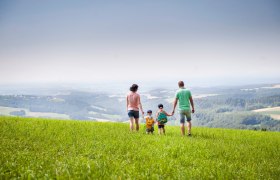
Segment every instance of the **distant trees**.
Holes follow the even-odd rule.
[[[252,110],[263,108],[270,106],[280,106],[280,94],[279,90],[268,90],[249,92],[243,92],[239,90],[232,91],[227,90],[218,95],[204,98],[194,99],[196,112],[192,115],[194,124],[198,126],[219,127],[229,128],[252,129],[256,128],[258,130],[265,128],[268,130],[280,130],[280,121],[273,120],[271,117],[252,112]],[[107,94],[97,93],[73,92],[69,95],[49,96],[32,96],[28,95],[12,96],[13,95],[5,96],[0,96],[0,106],[20,108],[24,108],[34,112],[49,112],[65,114],[69,115],[72,119],[91,119],[96,118],[120,121],[125,121],[128,119],[126,109],[125,97],[121,96],[111,97]],[[157,109],[157,104],[162,103],[166,111],[170,111],[172,108],[172,104],[174,93],[166,92],[162,90],[154,90],[149,93],[160,98],[150,99],[144,96],[141,99],[145,111],[151,109],[155,113]],[[179,125],[178,117],[180,116],[176,113],[175,116],[169,118],[171,124]],[[22,116],[26,116],[26,111],[15,111],[10,113],[11,115]],[[51,101],[55,98],[63,99],[63,101]],[[97,108],[95,107],[102,107],[103,109]],[[178,121],[172,121],[176,119]]]
[[[23,110],[19,110],[21,111],[16,111],[10,112],[10,115],[19,116],[25,116],[26,114],[27,113]]]
[[[222,113],[226,112],[230,112],[234,109],[228,108],[220,108],[216,110],[216,113]]]

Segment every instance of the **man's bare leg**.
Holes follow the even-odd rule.
[[[185,124],[183,123],[181,123],[181,135],[184,136],[185,134]]]
[[[191,129],[192,125],[191,121],[188,121],[187,123],[188,131],[188,135],[191,135]]]

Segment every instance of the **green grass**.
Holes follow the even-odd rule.
[[[179,127],[166,126],[166,136],[152,135],[146,135],[142,126],[140,132],[131,133],[128,129],[128,124],[120,123],[105,123],[65,120],[67,121],[8,117],[0,117],[0,179],[22,178],[27,179],[37,178],[56,179],[177,179],[280,179],[280,133],[243,130],[217,129],[203,128],[193,128],[193,137],[181,137]]]

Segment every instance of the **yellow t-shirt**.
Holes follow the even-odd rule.
[[[152,127],[155,122],[153,118],[153,117],[146,116],[145,118],[146,122],[146,128],[151,129],[149,128],[153,128]]]

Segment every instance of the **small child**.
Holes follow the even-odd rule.
[[[148,115],[145,117],[146,123],[146,133],[148,134],[152,133],[150,134],[153,134],[154,128],[154,124],[155,122],[152,116],[152,112],[153,111],[149,110],[147,112]]]
[[[160,104],[158,106],[159,109],[156,114],[156,119],[158,123],[158,125],[159,135],[164,134],[165,134],[165,124],[167,121],[167,116],[172,116],[172,115],[167,113],[163,110],[163,106],[164,105]]]

